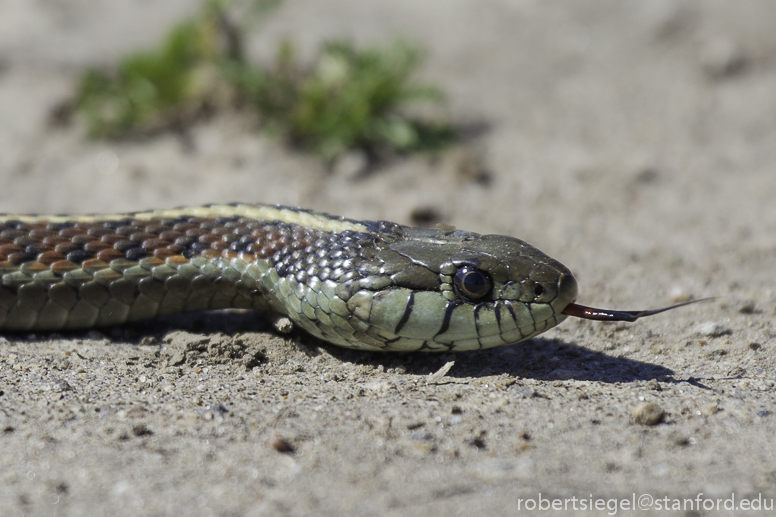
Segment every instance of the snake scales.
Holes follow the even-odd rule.
[[[597,319],[630,319],[665,310],[621,313],[576,306],[577,284],[568,268],[519,239],[454,230],[412,228],[384,221],[357,221],[301,209],[266,205],[227,204],[113,215],[75,216],[1,215],[0,225],[0,331],[50,331],[83,329],[114,325],[181,312],[243,307],[284,314],[314,336],[343,347],[378,351],[458,351],[494,347],[530,338],[560,323],[568,315]]]

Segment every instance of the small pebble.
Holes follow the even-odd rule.
[[[658,391],[662,391],[662,388],[657,380],[658,379],[652,379],[647,383],[647,387],[652,390]]]
[[[154,433],[144,424],[137,424],[132,427],[132,431],[133,435],[138,437],[151,435]]]
[[[72,386],[65,380],[63,379],[59,379],[53,383],[53,389],[56,391],[69,391],[73,390]]]
[[[681,435],[679,436],[674,437],[674,444],[681,447],[687,446],[691,445],[691,438]]]
[[[411,439],[419,441],[425,441],[433,439],[433,435],[431,433],[424,431],[417,430],[411,432],[410,435]]]
[[[269,443],[272,447],[272,448],[281,453],[292,454],[296,449],[286,440],[273,432],[270,436]]]
[[[456,171],[460,179],[474,182],[484,186],[490,185],[492,181],[492,175],[486,160],[486,154],[483,150],[471,149],[463,149],[456,158]]]
[[[246,354],[242,357],[241,361],[243,365],[244,366],[249,369],[253,368],[259,364],[255,357],[254,357],[250,354]]]
[[[746,58],[740,49],[731,41],[724,39],[716,39],[707,43],[704,47],[701,52],[700,60],[703,68],[710,77],[717,79],[735,75],[743,71],[746,67]]]
[[[732,330],[728,327],[722,324],[712,321],[702,323],[695,327],[694,332],[701,335],[709,337],[719,337],[719,336],[732,334]]]
[[[678,286],[674,286],[669,293],[669,297],[672,303],[681,303],[689,301],[692,299],[692,293],[685,289]]]
[[[288,334],[293,330],[294,326],[292,321],[288,317],[284,316],[277,316],[273,317],[271,322],[275,330],[279,333],[284,334]]]
[[[468,438],[464,441],[469,445],[479,449],[486,449],[487,447],[485,442],[484,437],[486,433],[483,431],[481,431],[474,436]]]
[[[162,357],[166,358],[168,366],[178,366],[184,364],[186,360],[185,350],[183,349],[168,347],[170,348],[165,348],[162,352]]]
[[[641,184],[649,184],[654,183],[658,180],[660,176],[660,172],[655,168],[647,166],[638,170],[638,171],[633,178],[633,182]]]
[[[224,416],[228,413],[228,409],[220,403],[216,403],[210,405],[201,413],[204,419],[209,421],[216,419],[220,421],[223,420]]]
[[[741,303],[738,309],[738,312],[744,314],[753,314],[756,310],[756,303],[751,300],[746,300]]]
[[[443,217],[439,211],[435,207],[426,205],[417,206],[412,209],[410,213],[410,220],[414,226],[429,227],[440,221]]]
[[[665,413],[663,409],[655,403],[650,402],[646,402],[638,405],[632,412],[634,420],[637,424],[653,426],[658,424],[665,418]]]
[[[519,398],[528,399],[533,397],[538,396],[536,391],[532,388],[528,386],[521,385],[517,385],[510,388],[514,393],[515,397]]]

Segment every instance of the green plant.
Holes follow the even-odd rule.
[[[317,64],[310,70],[303,70],[295,63],[290,43],[282,45],[273,70],[263,73],[242,69],[232,75],[235,84],[259,110],[268,126],[288,137],[291,142],[314,151],[330,160],[350,148],[361,148],[374,155],[386,150],[402,152],[436,149],[450,142],[454,134],[447,124],[425,122],[407,117],[403,107],[414,101],[440,101],[442,96],[437,88],[412,84],[411,79],[421,60],[420,51],[401,41],[385,50],[376,49],[358,50],[348,41],[326,43]]]
[[[219,83],[217,67],[222,60],[239,59],[239,39],[222,37],[225,27],[217,9],[209,9],[204,16],[181,23],[172,30],[159,50],[136,54],[121,61],[116,70],[111,72],[95,69],[89,70],[83,75],[76,101],[76,107],[85,117],[90,135],[98,137],[116,137],[136,130],[153,129],[184,121],[201,110],[206,105],[213,102]]]
[[[75,105],[84,118],[90,135],[97,137],[113,137],[186,124],[207,109],[242,100],[258,110],[266,128],[282,135],[292,144],[314,151],[329,161],[349,149],[361,148],[374,158],[389,152],[406,152],[437,149],[453,141],[453,130],[445,123],[425,122],[407,115],[406,106],[414,101],[439,102],[442,96],[438,89],[415,84],[411,78],[421,62],[421,51],[400,41],[386,49],[357,50],[350,42],[340,41],[325,44],[315,65],[306,69],[296,62],[290,43],[281,44],[274,67],[266,70],[249,65],[242,55],[243,32],[228,21],[227,11],[237,0],[209,0],[202,14],[176,26],[158,50],[135,54],[121,61],[114,71],[90,69],[82,77]],[[280,0],[247,0],[254,14],[262,15],[278,4]]]

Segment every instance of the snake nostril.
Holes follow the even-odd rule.
[[[534,295],[537,297],[539,297],[544,294],[545,290],[543,286],[538,284],[534,286]]]

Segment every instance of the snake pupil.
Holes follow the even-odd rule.
[[[492,281],[486,274],[476,269],[469,267],[462,267],[456,274],[454,285],[459,295],[468,300],[479,300],[489,293],[492,287]]]

